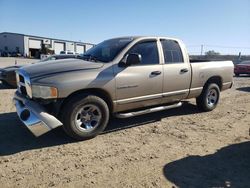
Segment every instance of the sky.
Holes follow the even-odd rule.
[[[93,43],[98,43],[109,38],[123,36],[142,35],[174,37],[183,40],[187,47],[190,54],[201,54],[201,44],[204,48],[203,53],[209,50],[214,50],[224,54],[237,54],[240,52],[250,55],[250,0],[148,0],[105,0],[41,0],[37,1],[33,0],[0,0],[0,32],[11,32],[78,41]]]

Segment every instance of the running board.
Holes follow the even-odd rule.
[[[182,102],[179,102],[179,103],[171,105],[165,106],[161,106],[147,109],[139,111],[124,113],[119,113],[115,114],[115,117],[120,118],[127,118],[136,116],[150,113],[155,112],[156,112],[169,109],[176,108],[182,106]]]

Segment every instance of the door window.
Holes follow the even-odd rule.
[[[161,40],[161,42],[163,50],[165,62],[166,64],[173,63],[182,63],[184,62],[183,57],[183,55],[180,47],[177,41],[171,40]]]
[[[137,44],[130,49],[128,53],[135,53],[140,54],[142,58],[141,65],[146,65],[159,64],[159,58],[157,45],[156,41],[149,41],[145,42],[142,42]]]

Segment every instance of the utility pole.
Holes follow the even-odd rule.
[[[202,43],[201,48],[201,57],[203,55],[203,51],[204,45]]]
[[[238,59],[240,62],[241,58],[241,52],[239,52]]]

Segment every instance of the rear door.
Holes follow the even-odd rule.
[[[158,46],[159,45],[156,40],[149,40],[137,43],[127,52],[125,56],[130,53],[136,53],[141,55],[142,59],[140,64],[133,65],[126,67],[120,67],[119,64],[115,67],[116,91],[118,109],[119,111],[137,108],[153,105],[161,103],[162,99],[163,70],[163,66],[164,65],[160,64]]]
[[[180,46],[178,42],[174,40],[166,39],[160,39],[161,43],[164,60],[163,70],[164,74],[163,83],[163,102],[166,103],[178,101],[188,96],[190,84],[191,82],[191,70],[190,63],[184,61],[184,57]]]

